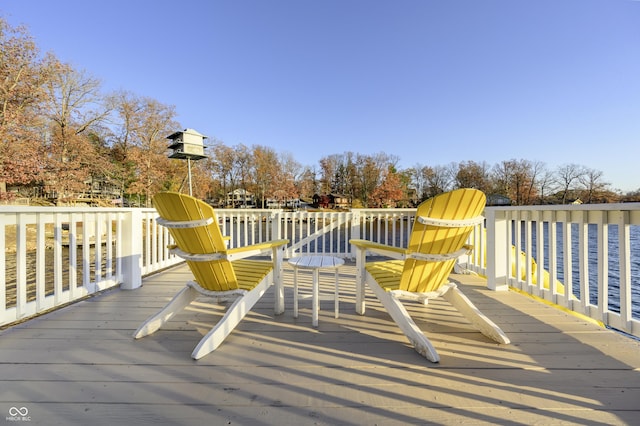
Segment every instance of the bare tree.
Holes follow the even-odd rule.
[[[512,199],[512,190],[514,167],[513,160],[509,161],[503,161],[495,165],[493,168],[492,178],[493,182],[493,191],[496,193]]]
[[[426,187],[426,181],[424,171],[426,167],[418,163],[410,168],[405,170],[405,173],[409,180],[410,181],[409,186],[414,189],[416,194],[417,198],[422,199],[425,193]]]
[[[526,204],[534,204],[537,197],[539,200],[538,191],[539,186],[538,181],[544,178],[547,171],[545,163],[540,161],[528,161],[530,172],[530,177],[529,184],[528,188],[525,188],[526,192],[525,194]]]
[[[302,197],[310,197],[319,191],[318,184],[318,173],[316,169],[309,166],[306,166],[302,172],[298,180],[298,190]]]
[[[551,192],[556,188],[557,182],[553,172],[545,168],[539,176],[536,182],[537,187],[539,196],[538,204],[545,204],[547,195]]]
[[[285,153],[280,155],[279,162],[281,166],[281,183],[278,185],[283,192],[287,200],[290,200],[300,198],[300,192],[296,183],[301,172],[302,167],[293,157],[290,153]]]
[[[503,161],[494,166],[493,171],[493,187],[496,192],[509,198],[517,205],[524,205],[531,204],[535,196],[535,185],[536,175],[542,163],[535,163],[528,160],[520,159],[522,160],[511,159],[513,160]]]
[[[220,188],[221,192],[218,196],[218,200],[226,204],[226,195],[229,191],[229,186],[233,181],[233,175],[235,159],[235,152],[231,147],[227,147],[222,141],[216,140],[212,148],[212,154],[206,161],[208,167],[212,172],[214,178],[217,178],[220,183]]]
[[[255,191],[261,194],[262,206],[264,209],[266,198],[271,198],[280,187],[281,168],[278,160],[277,153],[272,148],[255,144],[252,148],[252,179],[255,186]]]
[[[559,187],[562,192],[562,203],[566,205],[571,190],[575,189],[575,184],[579,182],[581,178],[585,175],[585,167],[575,164],[566,164],[557,168],[556,173],[557,180]]]
[[[329,193],[336,192],[336,186],[340,186],[339,179],[340,179],[339,174],[340,167],[342,163],[342,156],[338,154],[334,154],[329,156],[321,158],[319,162],[321,170],[320,189],[321,193]]]
[[[426,184],[425,191],[422,198],[427,199],[444,192],[448,191],[451,187],[453,181],[451,168],[446,166],[442,166],[427,167],[423,169],[423,173]]]
[[[588,203],[593,203],[595,200],[597,195],[605,191],[608,187],[609,183],[602,181],[603,176],[603,172],[601,171],[589,168],[585,168],[583,174],[578,178],[580,182],[584,188],[586,195],[586,200],[582,200]]]
[[[162,189],[166,188],[171,176],[172,166],[166,154],[168,148],[166,137],[175,131],[178,125],[174,120],[176,114],[173,106],[165,105],[152,98],[142,98],[144,112],[141,121],[135,132],[135,147],[133,151],[132,159],[135,163],[136,171],[136,178],[130,187],[130,192],[145,195],[145,205],[149,206],[151,196]],[[183,180],[185,176],[180,176],[179,181]],[[177,176],[172,180],[176,181]]]
[[[47,93],[46,114],[57,126],[63,142],[70,133],[78,135],[84,132],[90,127],[102,121],[109,115],[110,111],[105,101],[105,97],[100,93],[101,83],[98,79],[93,78],[84,71],[77,71],[67,64],[61,64],[55,75],[46,86]]]
[[[90,167],[93,163],[97,155],[88,137],[87,131],[93,126],[99,125],[108,115],[109,111],[100,92],[100,81],[81,71],[77,71],[67,64],[60,64],[52,78],[45,83],[46,96],[44,104],[44,114],[52,122],[52,130],[46,143],[48,153],[46,170],[50,188],[58,193],[58,198],[65,198],[84,190],[91,173]]]
[[[239,144],[234,147],[235,152],[234,169],[232,176],[232,188],[235,189],[239,187],[245,190],[253,183],[254,185],[256,181],[252,181],[252,174],[253,168],[252,164],[253,159],[254,149],[250,151],[248,147],[243,144]]]
[[[466,161],[458,164],[456,173],[455,174],[455,184],[457,188],[473,188],[478,189],[486,193],[490,191],[490,167],[488,163],[484,162]]]
[[[107,101],[111,103],[113,115],[112,120],[112,143],[111,156],[115,165],[114,177],[119,183],[123,197],[127,194],[129,185],[135,180],[136,164],[133,159],[132,149],[137,145],[136,138],[137,133],[141,128],[144,121],[145,107],[145,103],[143,99],[127,91],[119,91],[109,96]]]

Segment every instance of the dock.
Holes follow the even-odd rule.
[[[293,318],[293,269],[284,263],[286,313],[274,317],[273,286],[217,350],[195,362],[189,354],[220,316],[224,307],[200,299],[151,336],[135,341],[131,334],[147,317],[161,308],[192,276],[184,264],[144,278],[142,288],[135,290],[108,290],[87,299],[0,331],[0,409],[8,424],[57,425],[352,425],[465,424],[540,425],[569,424],[620,425],[636,424],[640,418],[640,342],[514,291],[490,292],[483,278],[472,275],[451,275],[466,295],[510,336],[511,345],[498,345],[478,332],[444,300],[435,300],[425,307],[411,302],[406,305],[413,318],[434,344],[442,360],[435,365],[416,353],[373,295],[368,291],[366,315],[357,315],[354,308],[355,264],[348,263],[340,269],[341,297],[339,319],[334,318],[331,301],[322,301],[318,329],[311,326],[311,301],[301,302],[299,318]],[[333,276],[320,273],[321,283],[329,293]],[[299,274],[300,286],[310,288],[311,275]]]

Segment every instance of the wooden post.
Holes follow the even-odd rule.
[[[492,290],[497,291],[508,290],[508,251],[511,245],[507,240],[507,230],[508,222],[505,217],[505,212],[496,210],[491,208],[485,208],[486,226],[486,243],[487,281],[487,287]]]
[[[142,230],[142,212],[138,209],[130,208],[128,211],[125,218],[122,223],[123,230],[122,235],[123,240],[122,247],[122,279],[121,288],[128,290],[139,288],[141,286],[142,254],[142,243],[143,239]]]

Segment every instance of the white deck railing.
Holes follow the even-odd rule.
[[[477,233],[477,253],[486,253],[486,257],[475,257],[468,262],[487,276],[489,288],[498,290],[510,286],[587,316],[615,329],[640,337],[640,203],[616,204],[511,207],[507,208],[490,207],[485,210],[486,224],[486,242],[482,233]],[[486,244],[487,251],[480,249]],[[514,247],[520,247],[519,253]]]
[[[640,234],[640,203],[629,204],[498,208],[486,208],[486,229],[479,225],[469,241],[477,247],[471,255],[461,258],[461,263],[471,270],[486,276],[489,288],[497,290],[513,287],[588,316],[627,333],[640,337],[640,281]],[[6,283],[0,289],[0,325],[22,319],[116,285],[126,289],[138,288],[142,276],[180,262],[166,250],[170,238],[166,229],[157,226],[155,209],[0,207],[0,275]],[[290,239],[285,256],[290,257],[307,253],[323,253],[345,258],[354,258],[348,239],[362,238],[402,247],[406,247],[416,209],[355,209],[349,212],[285,212],[281,210],[245,209],[217,210],[223,234],[230,237],[230,248],[278,238]],[[562,282],[562,287],[545,288],[545,282]],[[521,247],[522,254],[516,256],[511,245]],[[542,260],[543,268],[535,268],[537,258]]]
[[[406,246],[416,209],[355,209],[349,212],[328,212],[308,211],[288,212],[277,210],[245,209],[247,210],[217,210],[223,234],[230,237],[230,247],[236,247],[273,239],[289,239],[290,243],[286,249],[285,256],[289,257],[309,253],[321,253],[346,258],[354,258],[348,241],[352,238],[365,238],[382,243],[399,246]]]
[[[174,256],[170,256],[166,247],[169,237],[168,232],[156,226],[154,220],[157,215],[154,209],[28,207],[0,206],[0,278],[3,284],[0,288],[0,325],[23,319],[87,296],[93,293],[118,285],[131,290],[140,286],[142,276],[179,262]]]

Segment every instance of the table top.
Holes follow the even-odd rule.
[[[333,256],[317,255],[304,255],[288,259],[288,263],[297,268],[315,269],[330,268],[337,268],[344,265],[344,260]]]

